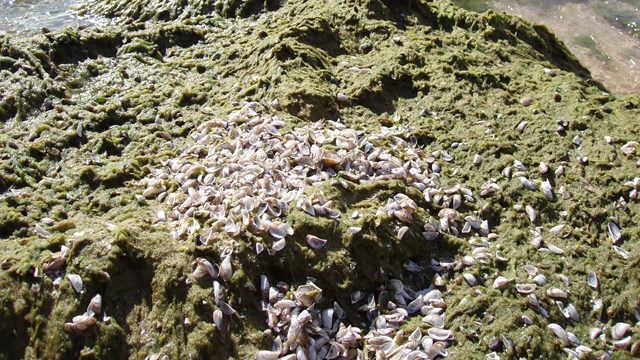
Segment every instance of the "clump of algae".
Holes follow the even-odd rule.
[[[551,359],[562,347],[544,325],[546,320],[529,308],[513,289],[502,292],[490,287],[497,272],[525,281],[520,266],[534,263],[554,286],[563,286],[556,273],[571,278],[571,296],[583,321],[569,324],[549,299],[543,300],[552,318],[588,342],[588,327],[620,321],[634,322],[632,307],[638,304],[638,206],[625,183],[638,175],[637,153],[624,156],[619,147],[637,138],[638,96],[619,98],[607,94],[554,36],[541,26],[491,11],[481,14],[464,11],[445,1],[321,1],[272,2],[242,1],[206,2],[127,1],[87,2],[82,9],[116,17],[118,25],[95,29],[64,29],[27,38],[2,37],[1,46],[0,155],[2,285],[0,315],[3,340],[0,356],[11,358],[117,358],[164,354],[174,357],[249,358],[257,349],[271,346],[261,338],[265,320],[259,310],[257,282],[262,272],[275,279],[302,284],[306,275],[317,277],[327,299],[341,301],[353,290],[370,290],[388,280],[373,276],[381,266],[390,277],[403,277],[401,265],[408,258],[427,266],[432,258],[458,257],[472,251],[468,243],[447,235],[434,246],[417,237],[397,242],[390,224],[366,223],[361,237],[348,236],[344,224],[313,218],[293,209],[289,217],[297,238],[275,257],[258,257],[249,239],[236,239],[235,273],[226,291],[246,320],[231,322],[229,332],[216,331],[212,321],[211,288],[186,283],[195,257],[217,258],[219,247],[197,245],[195,241],[174,242],[167,226],[154,220],[159,204],[135,197],[143,191],[133,183],[190,145],[189,131],[213,117],[223,118],[243,101],[258,101],[293,127],[322,119],[340,119],[349,126],[368,131],[391,125],[408,126],[410,136],[429,152],[444,149],[456,155],[454,166],[443,168],[443,181],[465,184],[479,195],[483,183],[494,178],[502,188],[489,197],[479,197],[475,210],[492,224],[508,262],[504,264],[481,264],[474,270],[481,283],[473,290],[456,275],[449,279],[447,303],[452,307],[446,326],[460,333],[449,353],[454,358],[486,355],[490,338],[504,334],[516,343],[505,355]],[[404,185],[381,182],[343,189],[331,187],[312,189],[334,199],[342,209],[374,212],[389,195],[408,191]],[[534,173],[539,162],[565,167],[565,175],[532,175],[566,188],[574,197],[549,201],[541,194],[523,190],[517,179],[507,180],[499,173],[518,159]],[[63,245],[72,249],[64,270],[82,275],[86,290],[78,296],[66,281],[56,288],[51,278],[34,276],[34,270]],[[110,320],[79,336],[63,332],[62,323],[83,312],[94,293],[102,293]],[[564,237],[547,239],[565,250],[563,257],[535,250],[529,243],[534,226],[548,227],[565,223]],[[623,228],[624,247],[631,255],[625,260],[612,250],[606,224],[612,219]],[[302,243],[306,231],[337,240],[323,253],[312,252]],[[36,235],[33,227],[45,217],[54,219],[49,240]],[[529,203],[540,215],[534,225],[512,206]],[[593,269],[603,285],[596,292],[586,286],[585,277]],[[604,314],[592,314],[590,301],[603,299]],[[525,328],[512,313],[526,314],[535,324]],[[565,133],[557,135],[557,119],[568,122]],[[352,321],[363,320],[346,303]],[[587,344],[598,351],[608,347],[596,341]],[[484,158],[478,167],[471,162],[476,152]],[[518,101],[525,96],[534,100],[527,108]],[[525,120],[528,124],[521,134],[515,128]],[[632,356],[627,350],[615,355]],[[338,92],[349,100],[339,101]]]

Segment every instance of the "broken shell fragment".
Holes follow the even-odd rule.
[[[297,288],[295,294],[296,300],[306,307],[308,308],[313,306],[315,304],[320,302],[322,298],[322,291],[319,287],[312,283],[307,283],[309,284],[302,285]]]
[[[207,260],[203,258],[197,258],[195,262],[196,268],[192,274],[196,279],[200,279],[204,278],[207,274],[213,278],[217,278],[219,271],[218,266],[211,263]]]

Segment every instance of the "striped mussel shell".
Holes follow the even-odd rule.
[[[87,308],[87,315],[91,316],[95,316],[96,314],[100,314],[102,310],[102,297],[100,294],[96,294],[91,300]]]

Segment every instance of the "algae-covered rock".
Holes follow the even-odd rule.
[[[638,96],[616,97],[605,90],[546,28],[505,14],[467,12],[444,1],[88,1],[77,11],[115,17],[114,25],[47,32],[26,38],[3,36],[0,51],[0,194],[0,314],[1,358],[252,358],[279,338],[284,342],[283,356],[325,336],[347,357],[375,358],[375,351],[448,352],[449,358],[482,357],[494,351],[504,357],[555,358],[559,352],[604,354],[624,358],[638,355],[638,327],[630,327],[628,346],[608,339],[615,323],[635,324],[640,310],[638,267]],[[401,349],[381,347],[371,325],[396,337]],[[83,316],[96,293],[103,297],[102,313]],[[582,343],[559,338],[547,325],[558,324]],[[65,277],[77,273],[84,283],[78,294]],[[519,293],[516,284],[535,284],[534,297]],[[205,258],[214,277],[195,272]],[[310,246],[308,234],[327,240],[324,246]],[[589,337],[595,326],[608,335],[604,340]],[[336,314],[325,327],[322,316],[330,309]],[[548,296],[551,288],[561,289],[568,297]],[[591,271],[598,276],[598,287],[586,282]],[[503,287],[492,286],[499,275],[508,280]],[[292,302],[296,311],[274,311]],[[422,339],[436,338],[432,350]],[[621,233],[609,236],[612,222]],[[295,333],[297,323],[306,331]]]

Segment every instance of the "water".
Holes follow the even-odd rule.
[[[460,6],[471,10],[483,12],[490,8],[498,12],[507,12],[546,25],[558,36],[591,72],[594,78],[602,82],[611,91],[617,94],[640,93],[640,0],[537,0],[453,0]],[[97,20],[76,17],[69,9],[77,0],[0,0],[0,35],[6,33],[21,34],[38,31],[43,28],[54,29],[69,26],[90,25]]]
[[[47,28],[51,30],[72,26],[88,25],[93,22],[89,19],[81,18],[73,14],[68,8],[77,1],[73,0],[0,0],[0,35],[7,34],[27,34],[39,31],[43,28]]]
[[[498,12],[507,12],[545,25],[556,34],[591,72],[593,77],[603,83],[612,92],[617,94],[640,93],[640,0],[536,0],[492,0],[488,1],[468,0],[453,0],[459,6],[472,10],[481,12],[490,8]]]

